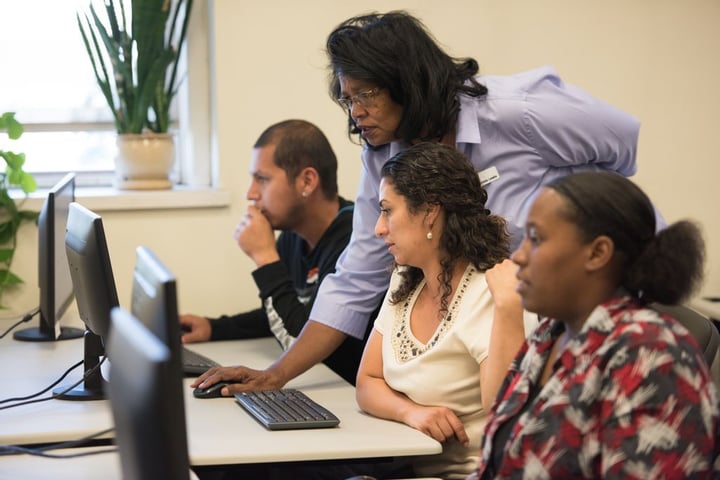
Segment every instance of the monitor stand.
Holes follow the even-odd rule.
[[[56,339],[54,334],[49,333],[44,329],[40,327],[32,327],[17,331],[13,333],[13,338],[20,341],[37,342],[43,342],[65,340],[69,339],[82,338],[84,334],[84,329],[73,327],[66,327],[62,326],[60,329],[60,334]]]
[[[79,385],[71,390],[67,391],[67,386],[63,387],[58,387],[53,390],[54,398],[62,400],[87,401],[90,400],[102,400],[106,398],[105,393],[105,380],[103,379],[100,364],[100,359],[105,356],[104,345],[101,337],[88,330],[84,331],[84,357],[83,368],[84,372],[94,369]]]

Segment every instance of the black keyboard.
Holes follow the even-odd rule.
[[[246,392],[235,394],[237,401],[264,426],[270,430],[302,429],[335,427],[341,422],[333,413],[315,402],[297,389],[283,389],[278,390]]]
[[[195,376],[200,375],[209,369],[216,366],[220,366],[220,364],[209,358],[187,348],[183,347],[182,350],[182,364],[184,375]]]

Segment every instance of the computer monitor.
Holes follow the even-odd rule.
[[[51,188],[41,208],[38,219],[38,281],[40,298],[39,305],[39,323],[37,327],[31,327],[17,331],[12,335],[15,339],[25,341],[52,341],[83,337],[84,330],[60,325],[60,320],[73,299],[73,289],[65,249],[65,230],[68,216],[69,204],[74,201],[75,173],[69,173]]]
[[[175,277],[165,265],[160,261],[150,249],[144,246],[139,246],[136,250],[136,260],[133,274],[131,312],[138,319],[169,348],[173,365],[182,371],[182,347],[180,339],[181,334],[178,316],[176,281]]]
[[[53,391],[59,398],[69,400],[92,400],[104,398],[104,382],[101,371],[98,367],[101,358],[105,355],[104,342],[110,332],[110,310],[119,305],[118,297],[105,235],[102,218],[92,211],[73,201],[69,206],[69,210],[65,240],[67,258],[79,314],[86,326],[84,337],[84,368],[86,372],[93,369],[93,373],[88,376],[80,386],[68,392],[62,393],[66,388],[62,387],[57,388]]]
[[[134,315],[118,307],[111,311],[112,333],[109,340],[108,351],[112,364],[110,371],[109,390],[110,403],[116,431],[115,435],[120,457],[123,478],[139,480],[174,479],[187,480],[190,476],[181,368],[172,358],[166,344],[158,338]]]

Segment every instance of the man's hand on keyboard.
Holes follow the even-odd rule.
[[[211,337],[211,325],[209,319],[207,318],[192,314],[184,314],[179,317],[182,331],[181,341],[185,344],[190,343],[209,341]]]
[[[242,366],[235,366],[231,367],[214,367],[204,373],[195,379],[191,384],[191,388],[206,388],[218,382],[222,381],[231,383],[226,387],[230,395],[241,392],[261,390],[274,390],[282,388],[284,384],[279,376],[268,370],[258,370],[252,369]]]

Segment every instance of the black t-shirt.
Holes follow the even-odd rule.
[[[265,337],[274,335],[283,348],[287,348],[290,342],[298,336],[307,321],[320,284],[326,275],[334,272],[337,260],[349,241],[352,231],[353,203],[340,197],[340,206],[337,216],[322,236],[315,248],[310,252],[306,252],[307,245],[303,239],[291,231],[282,231],[276,243],[280,261],[260,267],[251,273],[259,291],[261,308],[238,314],[212,319],[212,340],[240,339]],[[323,362],[353,385],[367,334],[362,341],[349,336],[338,349]]]

